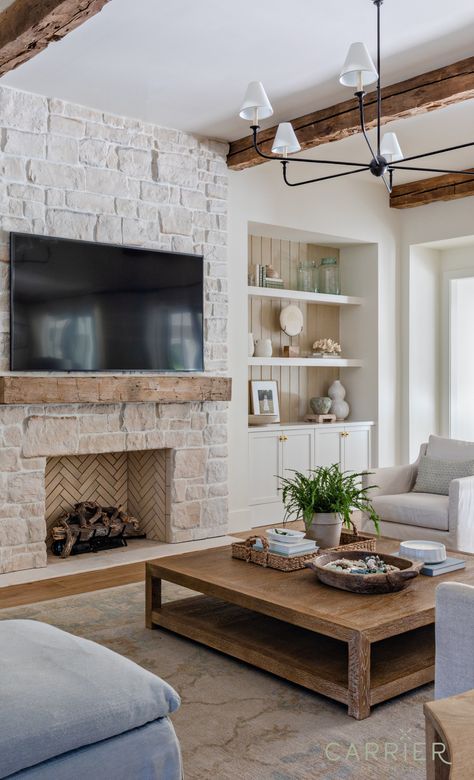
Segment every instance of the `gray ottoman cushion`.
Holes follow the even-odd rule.
[[[0,777],[4,778],[13,773],[74,749],[112,737],[166,716],[180,706],[180,698],[173,688],[156,676],[123,657],[95,643],[74,636],[46,624],[28,620],[9,620],[0,622]]]

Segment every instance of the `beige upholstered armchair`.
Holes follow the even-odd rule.
[[[429,442],[421,446],[419,458],[414,464],[376,469],[364,479],[364,485],[376,485],[370,494],[376,511],[382,519],[381,528],[383,535],[398,539],[417,538],[443,542],[449,549],[474,552],[474,476],[453,479],[449,484],[449,495],[440,495],[429,492],[413,492],[421,456],[425,455],[436,460],[453,461],[474,461],[474,443],[444,438],[430,435]],[[362,519],[362,529],[371,530],[371,524],[366,517]]]

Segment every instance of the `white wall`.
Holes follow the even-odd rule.
[[[440,379],[441,375],[441,282],[440,251],[422,246],[411,247],[410,259],[409,294],[409,326],[410,330],[409,353],[409,419],[410,461],[416,460],[420,445],[432,433],[440,433],[441,421]]]
[[[412,418],[410,414],[411,396],[414,385],[410,380],[410,359],[413,335],[410,330],[410,307],[416,307],[416,290],[410,291],[410,257],[415,245],[432,244],[427,248],[440,250],[440,269],[448,262],[452,267],[465,262],[468,249],[448,247],[449,242],[454,239],[464,239],[467,244],[473,233],[474,198],[470,197],[453,201],[441,202],[401,212],[400,271],[400,325],[401,357],[399,381],[401,400],[401,418],[400,433],[402,462],[407,462],[414,452],[415,440],[423,435],[421,429],[417,434],[413,434],[411,428]],[[441,429],[443,426],[443,409],[441,408]],[[447,261],[446,256],[448,249],[451,260]],[[432,246],[438,241],[442,245]],[[437,318],[441,318],[440,310]]]
[[[233,383],[233,401],[231,405],[230,434],[230,528],[248,527],[247,462],[248,439],[247,432],[247,245],[248,223],[253,222],[282,226],[299,231],[344,236],[352,240],[377,245],[378,257],[379,326],[378,356],[380,425],[378,431],[379,462],[383,465],[398,462],[399,399],[397,381],[398,352],[399,348],[397,315],[399,279],[398,275],[397,248],[399,237],[400,213],[389,208],[387,195],[381,183],[361,180],[329,182],[291,189],[282,184],[280,166],[269,163],[241,172],[229,172],[229,293],[230,303],[229,340],[230,347],[229,362]]]
[[[343,307],[340,316],[340,340],[346,355],[361,358],[364,362],[364,369],[346,369],[342,375],[342,380],[347,392],[347,398],[351,405],[350,417],[355,420],[378,421],[385,418],[385,405],[386,393],[379,393],[379,316],[378,293],[379,277],[378,246],[363,244],[341,249],[340,254],[341,287],[347,294],[364,297],[366,301],[362,307]],[[372,444],[372,465],[377,464],[379,459],[379,426],[377,425]]]

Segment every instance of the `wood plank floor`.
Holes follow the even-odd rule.
[[[47,580],[8,586],[0,588],[0,609],[2,609],[54,599],[72,595],[144,581],[145,575],[145,562],[138,562],[103,569],[98,571],[73,574]]]

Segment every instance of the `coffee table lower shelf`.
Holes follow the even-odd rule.
[[[369,652],[369,689],[367,693],[368,707],[358,710],[351,707],[351,674],[358,674],[351,668],[348,642],[332,638],[209,596],[194,596],[157,607],[153,604],[149,617],[149,626],[164,628],[335,700],[349,707],[349,713],[359,720],[369,716],[371,706],[434,680],[434,625],[428,625],[371,644]]]

